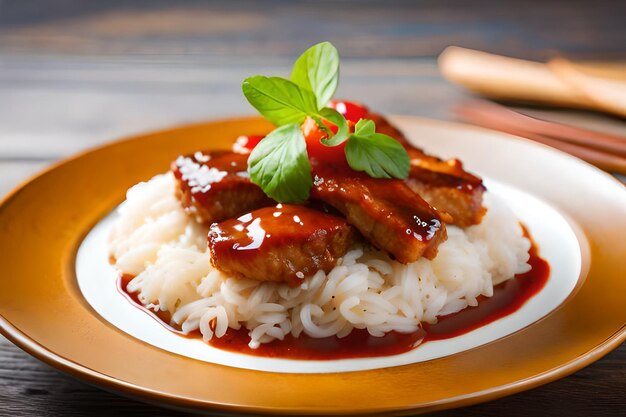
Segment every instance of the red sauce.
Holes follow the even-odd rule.
[[[183,335],[183,334],[180,330],[170,326],[171,320],[171,313],[168,311],[158,311],[156,312],[143,306],[142,302],[138,299],[138,292],[132,293],[127,290],[127,286],[134,277],[133,275],[124,274],[118,278],[118,291],[124,295],[139,309],[147,313],[161,324],[170,330]]]
[[[424,331],[420,329],[416,332],[407,334],[391,332],[382,337],[373,337],[364,329],[354,329],[346,338],[329,337],[316,339],[303,334],[296,338],[290,334],[282,341],[276,341],[266,344],[262,344],[256,349],[252,349],[248,346],[249,338],[247,329],[234,330],[229,328],[225,335],[221,338],[215,338],[210,341],[210,345],[220,349],[262,357],[314,360],[324,360],[369,357],[397,355],[412,350],[424,336]]]
[[[529,251],[530,258],[528,262],[532,269],[526,273],[517,275],[512,279],[506,281],[494,287],[494,293],[492,297],[478,296],[478,306],[468,308],[459,312],[440,317],[435,325],[424,324],[423,328],[428,333],[424,341],[448,339],[464,334],[509,315],[520,309],[529,299],[543,289],[548,280],[550,273],[550,267],[547,261],[540,257],[537,246],[526,228],[522,225],[525,236],[531,240],[532,245]]]
[[[391,332],[382,337],[373,337],[365,330],[354,329],[346,338],[329,337],[319,339],[311,338],[304,334],[297,338],[289,335],[282,341],[275,341],[268,344],[263,344],[257,349],[248,348],[249,337],[247,329],[234,330],[230,328],[222,338],[213,338],[208,344],[220,349],[257,356],[299,359],[321,360],[384,356],[393,355],[407,352],[429,341],[448,339],[467,333],[514,313],[543,288],[548,280],[550,272],[549,264],[540,257],[537,246],[524,227],[525,235],[531,239],[532,244],[529,263],[533,267],[530,271],[496,286],[492,297],[479,297],[479,306],[467,308],[457,313],[439,317],[438,323],[433,325],[423,324],[423,328],[414,333],[406,334]],[[126,288],[132,277],[124,275],[119,280],[120,290],[141,309],[148,313],[167,328],[186,337],[194,338],[201,337],[198,331],[184,336],[178,329],[170,326],[170,314],[166,312],[155,313],[142,307],[136,295],[127,292]]]

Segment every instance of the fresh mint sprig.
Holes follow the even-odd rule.
[[[249,165],[248,170],[251,178],[255,184],[259,185],[269,197],[279,202],[302,203],[308,198],[312,184],[311,167],[307,156],[305,140],[298,124],[294,123],[279,127],[266,136],[252,151],[248,161]]]
[[[338,85],[339,75],[339,55],[337,49],[329,42],[323,42],[313,46],[303,53],[295,62],[291,75],[291,81],[300,86],[313,92],[316,96],[319,110],[325,107],[332,98]]]
[[[308,49],[296,60],[289,80],[278,77],[255,76],[247,78],[242,85],[243,93],[252,106],[267,119],[278,127],[268,135],[254,148],[248,160],[248,170],[252,182],[260,186],[267,195],[282,203],[299,203],[307,199],[312,185],[310,164],[308,160],[305,140],[300,130],[300,124],[309,116],[328,134],[328,138],[321,141],[327,147],[337,146],[347,141],[345,149],[346,159],[352,169],[365,172],[373,178],[407,178],[410,165],[409,158],[405,149],[394,138],[375,132],[375,122],[363,119],[356,124],[354,134],[350,134],[348,122],[342,114],[326,106],[336,91],[339,75],[339,55],[335,47],[329,42],[323,42]],[[329,122],[337,126],[337,132],[333,134],[324,122]]]
[[[300,87],[296,84],[288,80],[277,77],[254,76],[246,79],[242,86],[243,93],[251,104],[267,119],[275,125],[280,126],[295,123],[301,124],[306,116],[317,115],[318,112],[316,96],[309,90]]]
[[[325,145],[330,147],[332,146],[336,146],[344,142],[348,138],[349,134],[349,128],[348,123],[344,116],[334,109],[326,107],[320,111],[320,116],[325,119],[337,126],[337,131],[331,138],[327,139],[322,139],[321,142]],[[324,127],[326,129],[325,124]]]
[[[365,171],[370,177],[379,178],[407,178],[410,168],[410,160],[406,150],[398,141],[386,135],[375,132],[375,123],[370,120],[362,120],[356,124],[354,133],[349,138],[347,142],[345,151],[348,163],[351,168],[357,171]]]

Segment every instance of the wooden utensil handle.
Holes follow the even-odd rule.
[[[537,134],[581,146],[592,148],[626,158],[626,137],[622,137],[559,123],[547,121],[532,117],[495,103],[484,100],[473,100],[456,106],[454,110],[460,116],[472,122],[483,121],[488,121],[493,129],[504,131],[509,128],[517,129],[532,134]]]
[[[525,124],[516,123],[517,119],[512,119],[511,111],[492,104],[479,102],[468,105],[456,106],[455,111],[460,117],[477,125],[504,132],[536,141],[551,146],[580,158],[604,170],[626,175],[626,158],[619,153],[612,153],[584,146],[580,143],[575,143],[559,140],[556,136],[552,137],[543,134],[537,131],[529,130]]]
[[[449,47],[439,56],[439,66],[442,73],[447,79],[463,86],[477,93],[494,99],[548,103],[556,105],[572,107],[589,107],[594,105],[585,96],[579,95],[550,70],[545,64],[501,56],[479,51],[457,47]]]

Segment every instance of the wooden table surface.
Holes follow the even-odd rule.
[[[339,96],[365,101],[381,112],[409,114],[442,119],[455,119],[450,108],[470,95],[444,81],[437,72],[435,57],[449,43],[541,60],[558,52],[577,59],[626,59],[625,2],[513,2],[505,7],[498,2],[477,1],[469,9],[425,1],[419,8],[410,2],[322,2],[323,7],[276,1],[266,2],[144,2],[114,1],[90,3],[67,0],[39,4],[23,1],[0,1],[0,195],[54,161],[109,140],[144,131],[206,119],[252,113],[240,92],[241,79],[254,74],[286,74],[293,58],[307,45],[326,38],[338,45],[343,57]],[[0,336],[0,416],[183,415],[112,394],[67,377],[29,356]],[[626,344],[598,362],[562,380],[498,401],[436,415],[487,416],[559,415],[578,416],[626,415]],[[527,108],[528,112],[626,135],[626,123],[607,116],[577,112]]]

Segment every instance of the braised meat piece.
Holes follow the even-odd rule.
[[[448,219],[444,212],[442,216],[401,180],[375,179],[368,176],[337,165],[331,167],[323,166],[313,159],[313,168],[315,176],[311,197],[320,200],[333,206],[346,216],[349,223],[353,225],[376,247],[387,252],[401,263],[411,263],[423,256],[429,259],[436,257],[438,245],[445,241],[447,237],[444,221]]]
[[[446,161],[424,154],[420,151],[413,149],[408,152],[411,159],[411,166],[409,176],[405,181],[410,188],[421,196],[431,205],[451,215],[452,219],[451,223],[461,227],[465,227],[480,223],[486,211],[482,204],[483,194],[486,190],[481,179],[465,171],[460,161],[456,159]]]
[[[406,148],[411,160],[411,167],[409,178],[405,181],[410,188],[416,192],[430,204],[440,210],[452,215],[451,223],[461,227],[465,227],[480,223],[486,210],[482,205],[482,198],[485,188],[480,178],[464,170],[462,164],[458,159],[444,160],[427,154],[422,150],[411,145],[402,132],[393,126],[381,115],[371,113],[367,116],[375,121],[378,132],[386,134],[396,139]]]
[[[199,221],[207,225],[237,216],[255,209],[276,204],[259,187],[251,182],[247,170],[247,161],[248,155],[227,151],[213,151],[211,152],[197,152],[192,155],[178,157],[172,165],[172,170],[177,181],[177,196],[185,208],[197,217]]]
[[[279,204],[275,206],[263,208],[243,215],[238,218],[216,223],[211,226],[208,237],[208,245],[211,255],[211,261],[214,267],[229,275],[261,281],[271,281],[286,282],[292,286],[299,285],[304,277],[312,275],[319,270],[330,271],[358,238],[358,233],[343,218],[307,207],[298,205]]]

